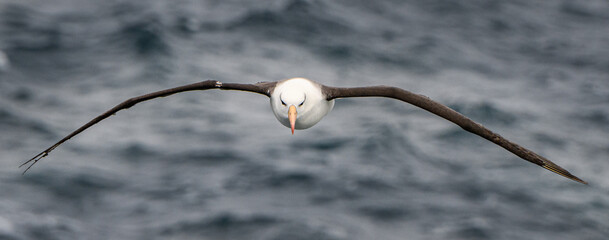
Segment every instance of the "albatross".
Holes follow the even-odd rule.
[[[585,184],[587,183],[546,158],[530,150],[510,141],[452,109],[425,96],[392,86],[381,86],[355,87],[347,88],[326,86],[305,78],[292,78],[286,80],[271,82],[261,82],[253,84],[231,83],[224,83],[214,80],[209,80],[159,91],[127,99],[109,110],[91,120],[32,158],[23,163],[20,167],[28,165],[23,173],[27,172],[31,167],[60,145],[81,132],[124,109],[127,109],[141,102],[178,93],[189,91],[214,89],[246,91],[265,95],[270,98],[271,109],[279,122],[290,129],[294,135],[294,129],[306,129],[313,126],[332,110],[336,99],[359,97],[383,97],[397,99],[421,108],[447,120],[459,126],[463,129],[479,136],[500,146],[523,159],[569,179]]]

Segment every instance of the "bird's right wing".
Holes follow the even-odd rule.
[[[224,83],[213,80],[208,80],[200,82],[177,87],[163,90],[135,97],[126,100],[100,115],[91,120],[87,123],[74,131],[48,148],[22,164],[18,167],[21,167],[30,164],[23,173],[27,172],[30,168],[40,160],[48,155],[52,151],[66,141],[101,121],[115,114],[120,110],[127,109],[139,103],[153,99],[167,96],[182,92],[200,90],[216,89],[229,90],[235,90],[252,92],[262,94],[270,97],[270,94],[275,86],[276,82],[263,82],[254,84]]]

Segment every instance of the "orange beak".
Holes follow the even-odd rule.
[[[292,136],[294,133],[295,123],[297,116],[296,106],[292,105],[289,107],[288,114],[288,118],[291,126]]]

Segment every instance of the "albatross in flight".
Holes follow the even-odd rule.
[[[378,86],[343,88],[326,86],[304,78],[294,78],[275,82],[262,82],[254,84],[224,83],[213,80],[209,80],[159,91],[131,98],[119,104],[85,124],[37,155],[20,165],[20,167],[30,164],[23,173],[28,171],[32,166],[47,155],[61,144],[90,127],[124,109],[128,109],[138,103],[160,97],[164,97],[181,92],[214,89],[247,91],[267,95],[270,99],[271,109],[280,123],[290,128],[294,135],[294,129],[306,129],[311,127],[321,120],[333,108],[335,99],[339,98],[362,97],[385,97],[400,100],[414,105],[456,124],[467,131],[480,136],[502,147],[525,160],[565,177],[581,183],[588,184],[551,161],[519,145],[508,140],[448,107],[432,100],[425,96],[413,93],[400,88],[388,86]]]

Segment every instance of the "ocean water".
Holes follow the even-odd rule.
[[[162,0],[0,0],[0,239],[607,239],[609,235],[609,16],[609,2],[601,0],[500,1],[290,0],[264,1]],[[279,80],[293,77],[306,77],[330,86],[392,85],[416,92],[452,107],[507,138],[536,151],[590,183],[586,186],[569,180],[530,163],[421,109],[394,100],[374,98],[337,100],[334,110],[313,128],[292,134],[274,118],[266,97],[251,93],[220,91],[189,92],[143,103],[118,113],[67,142],[23,175],[19,165],[94,117],[130,97],[208,79],[244,83]]]

